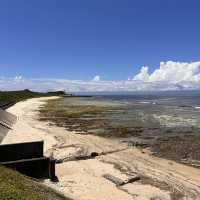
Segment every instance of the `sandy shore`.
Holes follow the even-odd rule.
[[[88,135],[82,135],[67,131],[64,129],[45,122],[38,121],[38,108],[43,105],[48,98],[37,98],[18,103],[7,110],[16,115],[18,119],[12,130],[7,134],[2,143],[10,143],[41,140],[44,140],[45,146],[45,155],[53,155],[56,159],[67,161],[62,163],[56,165],[56,173],[59,179],[59,183],[53,183],[45,181],[46,184],[54,188],[75,199],[82,200],[130,200],[134,199],[139,200],[153,200],[160,199],[164,200],[173,199],[200,199],[200,170],[163,159],[152,156],[147,152],[143,152],[137,148],[129,147],[114,140],[101,138],[96,136]],[[114,184],[103,177],[106,173],[127,181],[132,176],[138,175],[142,177],[142,180],[119,187]],[[66,162],[70,159],[78,155],[88,155],[92,152],[104,153],[106,154],[91,160],[74,161]],[[113,151],[111,153],[105,153]]]

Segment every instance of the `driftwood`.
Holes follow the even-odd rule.
[[[61,159],[56,159],[56,163],[59,164],[64,162],[75,161],[85,160],[94,159],[98,156],[99,156],[99,153],[95,152],[93,152],[89,155],[78,155],[73,157],[69,157]]]
[[[88,155],[76,155],[72,157],[67,157],[60,159],[56,159],[56,163],[59,164],[65,162],[75,161],[84,160],[94,159],[99,156],[102,156],[118,152],[123,151],[129,148],[124,148],[122,149],[112,151],[97,153],[99,152],[92,152]],[[68,145],[70,146],[64,146],[65,148],[68,147],[72,147],[72,145]],[[63,147],[58,147],[61,148]]]
[[[140,178],[141,177],[137,176],[132,177],[125,181],[120,179],[120,178],[114,176],[109,174],[104,174],[103,177],[112,182],[118,187],[121,186],[131,183],[135,182],[136,181],[140,180]]]

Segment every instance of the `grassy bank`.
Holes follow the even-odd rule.
[[[28,178],[21,174],[15,171],[8,169],[4,167],[0,166],[0,199],[3,200],[71,200],[68,198],[64,197],[64,196],[49,188],[32,179]]]
[[[65,95],[65,92],[61,91],[53,92],[49,92],[45,93],[35,92],[28,90],[24,90],[20,91],[0,91],[0,106],[3,105],[11,103],[16,103],[20,101],[22,101],[31,98],[43,97],[54,96],[60,96]]]
[[[57,192],[45,186],[38,182],[19,173],[15,171],[8,169],[4,167],[0,166],[0,200],[69,200],[71,199],[65,197]],[[33,92],[29,90],[23,90],[21,91],[0,91],[0,107],[5,108],[20,101],[23,101],[30,98],[44,97],[53,96],[61,96],[66,94],[63,91],[45,93]]]

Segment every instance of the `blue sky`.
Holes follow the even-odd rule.
[[[148,65],[151,73],[159,66],[161,61],[167,61],[192,62],[200,60],[200,0],[87,0],[0,0],[0,76],[12,76],[21,75],[28,78],[53,78],[91,80],[95,75],[99,75],[106,80],[125,80],[129,77],[132,77],[140,71],[141,66]]]

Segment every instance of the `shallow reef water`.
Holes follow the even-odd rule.
[[[44,120],[62,127],[70,131],[74,131],[78,134],[88,134],[115,139],[116,139],[131,146],[136,146],[142,148],[150,148],[153,154],[180,162],[184,161],[194,166],[194,160],[200,160],[200,155],[199,151],[200,147],[200,95],[191,93],[191,95],[183,93],[180,95],[175,95],[170,94],[160,95],[113,95],[86,97],[82,97],[62,98],[54,100],[49,100],[45,106],[40,109],[40,120]]]
[[[85,97],[63,98],[49,101],[45,108],[41,108],[41,119],[51,119],[59,125],[61,125],[70,130],[74,130],[81,133],[92,134],[109,137],[128,137],[141,136],[145,137],[150,136],[156,136],[160,134],[195,133],[195,134],[199,132],[200,124],[200,108],[200,95],[196,94],[187,95],[189,94],[171,95],[161,95],[157,94],[145,95],[98,95],[91,97]]]

